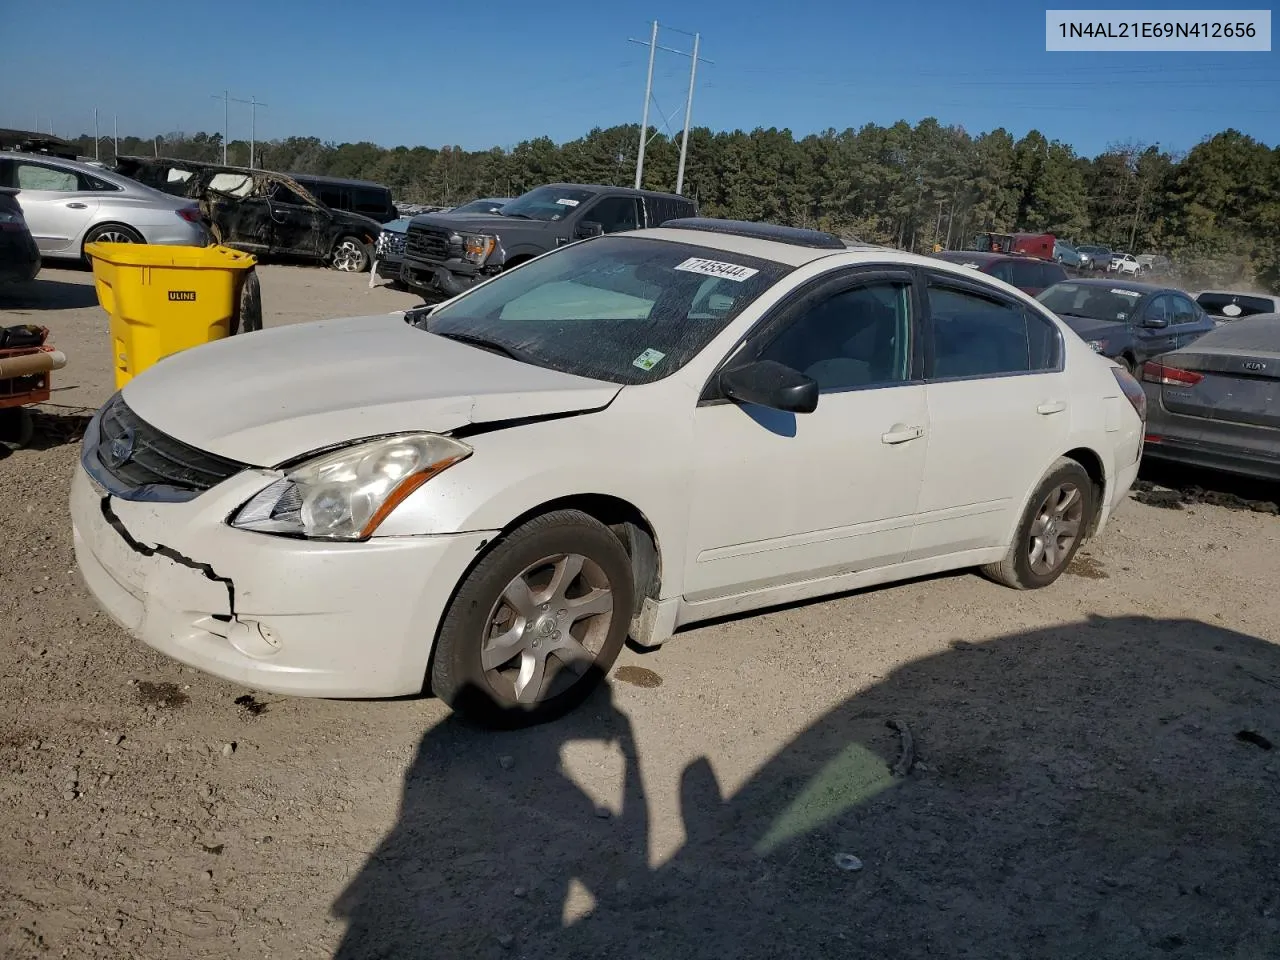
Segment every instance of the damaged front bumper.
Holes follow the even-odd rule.
[[[458,259],[435,263],[406,259],[401,264],[400,281],[414,290],[440,292],[449,297],[457,296],[488,277],[477,265]]]
[[[437,626],[456,585],[492,532],[377,538],[361,543],[325,543],[237,531],[225,519],[264,484],[265,471],[246,471],[186,503],[150,503],[118,499],[96,485],[80,465],[72,482],[71,507],[76,558],[84,581],[104,609],[123,628],[152,647],[187,664],[254,689],[305,696],[372,698],[413,694],[421,691]]]

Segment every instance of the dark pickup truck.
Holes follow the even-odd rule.
[[[503,206],[499,212],[467,214],[433,213],[414,217],[408,227],[400,278],[411,289],[454,296],[488,277],[565,244],[602,234],[657,226],[669,220],[696,216],[696,203],[678,195],[599,185],[554,184],[535,188]]]

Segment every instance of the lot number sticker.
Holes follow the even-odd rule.
[[[561,198],[556,201],[557,204],[569,207],[576,207],[580,204],[578,200],[566,198]]]
[[[645,371],[650,371],[665,357],[665,353],[649,348],[639,355],[633,362],[633,366]]]
[[[676,270],[731,280],[737,282],[742,282],[757,274],[758,270],[730,263],[700,258],[690,258],[675,267]]]

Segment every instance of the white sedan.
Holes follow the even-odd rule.
[[[544,720],[576,704],[610,668],[626,638],[655,647],[687,623],[967,566],[1022,590],[1053,584],[1085,538],[1096,536],[1137,475],[1146,405],[1140,385],[1016,288],[945,261],[844,243],[825,233],[701,218],[574,243],[506,272],[427,312],[317,322],[247,334],[176,354],[134,379],[97,414],[87,432],[71,498],[76,550],[82,575],[107,612],[140,639],[183,662],[257,689],[310,696],[385,697],[430,690],[456,708],[496,724]]]

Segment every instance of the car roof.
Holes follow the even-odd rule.
[[[0,157],[23,160],[33,160],[47,163],[53,166],[59,166],[82,172],[97,174],[102,173],[104,168],[98,167],[79,161],[47,154],[15,151],[0,151]],[[113,172],[109,170],[105,172]]]
[[[1062,284],[1072,284],[1089,287],[1098,287],[1109,288],[1118,286],[1145,294],[1167,293],[1176,293],[1186,296],[1185,292],[1176,288],[1154,284],[1138,282],[1131,282],[1113,277],[1111,278],[1094,278],[1082,279],[1070,278],[1065,281],[1061,281]]]
[[[550,183],[539,186],[544,187],[589,191],[594,193],[607,192],[627,196],[639,196],[670,199],[694,204],[691,199],[678,194],[647,190],[638,190],[634,188],[593,184],[567,183]]]
[[[839,248],[811,246],[753,235],[746,236],[739,234],[664,225],[637,231],[629,234],[702,247],[708,250],[754,257],[793,267],[799,267],[824,258],[839,256],[845,264],[868,263],[881,263],[939,269],[961,276],[971,274],[966,268],[930,257],[909,253],[891,248],[841,240]],[[756,227],[777,227],[769,224],[755,224]],[[984,276],[984,282],[998,282]]]
[[[297,181],[305,182],[307,181],[324,184],[341,185],[350,185],[375,188],[388,191],[386,185],[371,181],[356,179],[304,173],[289,172],[285,175]]]

